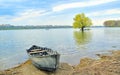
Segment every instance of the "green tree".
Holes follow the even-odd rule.
[[[84,13],[80,13],[82,14],[77,14],[73,20],[74,20],[73,27],[74,28],[78,28],[82,30],[83,32],[84,30],[85,29],[83,28],[88,27],[92,25],[92,23],[91,19],[85,16]]]
[[[120,20],[108,20],[104,22],[104,26],[109,27],[120,27]]]

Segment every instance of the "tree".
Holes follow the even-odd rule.
[[[108,20],[104,22],[104,26],[109,27],[120,27],[120,20]]]
[[[90,19],[83,14],[85,13],[80,13],[82,14],[77,14],[73,20],[74,20],[73,27],[74,28],[79,28],[80,30],[80,27],[83,32],[84,30],[85,29],[83,28],[88,27],[92,25],[92,23],[91,19]]]

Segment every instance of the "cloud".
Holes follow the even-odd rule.
[[[7,11],[7,14],[3,15],[0,15],[3,17],[0,17],[1,23],[7,23],[19,25],[22,24],[20,25],[24,24],[22,25],[29,24],[34,24],[32,25],[37,24],[35,25],[40,24],[40,25],[43,24],[66,24],[70,25],[72,24],[73,16],[75,14],[74,11],[71,15],[71,13],[62,13],[62,14],[56,11],[61,11],[66,9],[75,8],[82,8],[87,7],[100,5],[106,3],[112,2],[114,1],[118,1],[116,0],[90,0],[86,2],[87,1],[81,2],[76,2],[64,4],[58,5],[54,7],[50,8],[55,4],[49,4],[48,7],[44,8],[43,7],[45,6],[41,7],[33,7],[39,2],[34,2],[34,1],[27,5],[23,5],[23,3],[27,2],[29,0],[22,0],[24,1],[18,0],[18,1],[16,0],[14,4],[14,1],[9,0],[7,0],[12,2],[9,3],[8,1],[8,5],[6,2],[5,5],[6,8],[4,8],[4,4],[2,3],[0,3],[1,4],[3,4],[3,7],[0,7],[3,9],[8,10],[7,7],[12,9],[8,9],[10,10],[14,10],[15,11],[11,11],[12,15]],[[110,8],[106,10],[93,11],[89,12],[91,11],[84,12],[86,15],[90,17],[95,25],[102,25],[102,24],[105,20],[112,19],[120,19],[120,18],[116,16],[120,15],[120,8],[110,9]],[[64,19],[62,18],[67,17]],[[95,9],[97,9],[96,7]],[[4,12],[3,10],[2,12]],[[44,19],[44,23],[43,21]],[[70,16],[72,17],[69,17]]]
[[[15,1],[11,0],[0,0],[0,2],[24,2],[20,0],[13,0]],[[24,1],[25,1],[26,0],[24,0]]]
[[[104,21],[109,20],[120,20],[120,17],[117,15],[120,15],[120,8],[113,8],[115,9],[110,9],[97,11],[96,12],[94,11],[90,13],[86,13],[86,15],[90,17],[91,19],[92,17],[93,24],[96,25],[103,25]]]
[[[111,2],[116,1],[118,0],[90,0],[92,1],[84,2],[76,2],[64,4],[58,5],[52,8],[54,9],[51,10],[56,11],[61,11],[67,9],[73,8],[84,7],[93,6],[102,4]]]
[[[10,7],[14,8],[11,6],[17,7],[18,7],[18,6],[21,2],[22,4],[27,0],[0,0],[0,9],[2,7],[6,8],[4,7]],[[23,6],[25,5],[20,5]]]
[[[44,10],[30,9],[25,11],[24,11],[17,14],[12,20],[13,21],[21,21],[29,19],[37,18],[43,15],[48,15],[46,14],[52,13]]]
[[[120,9],[118,8],[114,8],[116,9],[111,9],[99,11],[88,13],[85,15],[90,16],[99,16],[112,15],[120,14]]]
[[[109,17],[97,18],[93,18],[92,20],[94,25],[103,25],[103,23],[107,20],[120,20],[120,17],[119,16],[111,17],[107,16]]]

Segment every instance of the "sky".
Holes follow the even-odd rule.
[[[0,0],[0,24],[5,24],[20,25],[72,25],[73,23],[73,19],[76,14],[85,13],[85,15],[92,19],[92,22],[94,26],[99,26],[103,25],[103,22],[107,20],[120,20],[120,0]]]

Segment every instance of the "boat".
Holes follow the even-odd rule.
[[[57,51],[53,51],[52,49],[44,47],[40,47],[35,45],[34,44],[31,48],[27,49],[27,54],[29,55],[29,59],[31,60],[33,65],[38,68],[42,70],[50,71],[54,71],[59,67],[59,63],[60,55]]]

